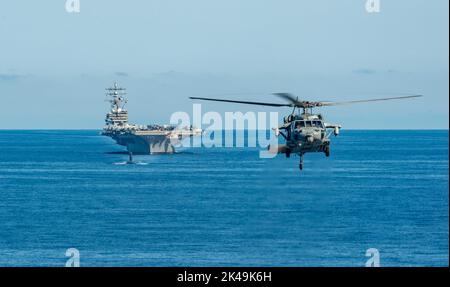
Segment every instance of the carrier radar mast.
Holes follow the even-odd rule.
[[[116,81],[113,86],[106,89],[106,96],[108,97],[107,101],[111,103],[111,109],[106,118],[106,122],[107,126],[123,126],[127,124],[128,120],[128,113],[124,107],[127,102],[126,95],[126,89],[119,86]]]

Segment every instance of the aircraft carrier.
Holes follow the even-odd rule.
[[[127,102],[126,95],[126,89],[121,87],[116,83],[111,87],[106,89],[107,100],[111,105],[110,111],[106,114],[105,125],[101,134],[110,137],[118,144],[126,147],[129,154],[170,154],[175,152],[175,147],[181,145],[182,141],[193,136],[201,135],[202,131],[191,126],[178,128],[172,125],[138,125],[128,123],[128,111],[124,108]]]

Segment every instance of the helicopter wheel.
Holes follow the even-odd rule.
[[[328,146],[327,145],[324,149],[324,150],[326,157],[329,157],[330,155],[330,147]]]

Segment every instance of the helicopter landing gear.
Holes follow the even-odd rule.
[[[303,164],[304,166],[303,158],[303,154],[300,154],[300,158],[299,169],[302,170],[303,170]]]
[[[324,152],[327,158],[328,157],[330,156],[330,149],[329,145],[328,145],[324,147]]]

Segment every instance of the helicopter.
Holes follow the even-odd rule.
[[[338,136],[342,127],[340,124],[326,123],[322,115],[313,113],[314,108],[371,102],[408,99],[422,97],[422,95],[414,95],[393,97],[339,102],[315,101],[309,101],[301,100],[289,93],[274,93],[273,95],[277,96],[288,102],[284,104],[278,103],[255,102],[198,97],[190,97],[190,99],[244,104],[277,107],[289,107],[293,108],[292,113],[283,118],[283,124],[273,129],[277,137],[281,135],[285,140],[286,144],[278,145],[276,148],[269,146],[268,151],[279,154],[285,154],[286,158],[289,158],[291,154],[296,154],[300,157],[299,168],[302,171],[304,167],[304,156],[306,153],[323,152],[327,158],[330,156],[330,139],[331,135]]]

